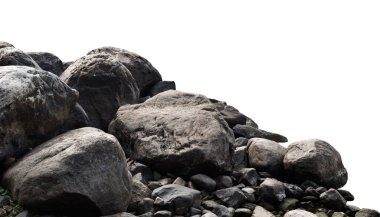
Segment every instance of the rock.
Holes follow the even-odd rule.
[[[241,113],[235,108],[229,105],[228,105],[224,102],[219,101],[214,99],[210,99],[211,102],[214,103],[214,104],[218,110],[222,115],[223,118],[228,124],[231,128],[238,124],[245,124],[247,119],[247,117]]]
[[[259,171],[263,171],[279,175],[283,172],[283,160],[286,152],[286,148],[275,142],[267,139],[259,138],[251,138],[248,143],[248,154],[249,166],[253,167]]]
[[[234,217],[251,217],[252,213],[253,212],[249,209],[245,208],[239,208],[235,210]]]
[[[287,197],[296,198],[300,198],[304,196],[304,192],[301,188],[296,185],[285,183],[284,183],[286,195]]]
[[[169,90],[176,90],[176,85],[174,81],[159,81],[150,88],[148,93],[147,95],[152,97],[162,92]]]
[[[243,147],[237,147],[234,151],[232,160],[233,164],[233,169],[235,170],[239,170],[247,167],[248,166],[248,162],[247,147],[245,146],[241,146]]]
[[[236,148],[244,146],[247,146],[249,140],[247,138],[241,137],[239,137],[235,139],[234,147]]]
[[[258,123],[256,123],[250,118],[248,116],[245,124],[246,125],[256,128],[259,128],[257,124]]]
[[[128,168],[132,175],[133,176],[139,173],[141,174],[141,178],[142,178],[141,182],[145,184],[146,184],[150,181],[153,180],[153,171],[147,166],[141,163],[134,161],[128,164]]]
[[[336,190],[344,197],[346,201],[354,201],[355,198],[354,195],[350,194],[352,193],[346,190],[340,189]]]
[[[38,212],[52,213],[72,215],[91,216],[107,215],[124,211],[127,209],[131,194],[131,176],[127,169],[127,163],[120,145],[115,137],[100,130],[93,128],[81,128],[60,135],[38,146],[20,160],[5,173],[2,181],[3,185],[9,189],[15,199],[24,207],[30,210]]]
[[[298,199],[292,198],[285,198],[281,203],[279,206],[279,209],[283,211],[287,211],[292,210],[297,208],[299,201]]]
[[[348,177],[347,172],[343,165],[340,154],[330,145],[324,141],[316,139],[308,140],[292,143],[288,148],[284,158],[284,168],[289,177],[299,182],[309,179],[316,182],[324,187],[339,188],[345,185]]]
[[[249,187],[244,187],[246,188],[242,188],[242,190],[247,199],[248,202],[256,202],[255,191],[254,189]]]
[[[153,217],[153,213],[152,212],[148,212],[143,214],[142,214],[137,217]]]
[[[129,204],[128,211],[136,211],[138,207],[138,205],[144,198],[148,198],[151,196],[152,192],[148,187],[141,182],[133,179],[132,181],[132,185],[131,198]],[[138,212],[141,214],[149,211],[144,211],[146,212]]]
[[[360,212],[360,208],[359,207],[348,204],[346,204],[346,213],[350,216],[355,216],[355,215],[359,210]]]
[[[146,96],[150,88],[155,84],[162,80],[160,73],[155,69],[149,61],[142,57],[137,54],[128,51],[123,49],[112,47],[104,47],[96,49],[89,52],[88,54],[106,53],[111,55],[124,65],[131,73],[138,86],[141,96]]]
[[[2,207],[10,204],[10,200],[9,197],[1,196],[0,194],[0,207]]]
[[[201,193],[197,190],[186,187],[179,185],[173,184],[169,184],[163,186],[156,189],[152,192],[152,198],[156,200],[159,198],[163,201],[158,204],[155,201],[155,204],[164,209],[169,209],[167,210],[175,211],[179,209],[183,208],[187,209],[191,207],[199,208],[201,201]]]
[[[283,183],[275,179],[271,178],[267,178],[264,182],[260,184],[260,188],[259,189],[258,194],[260,198],[261,199],[265,201],[275,203],[282,202],[286,196],[285,191],[285,187]]]
[[[64,62],[63,65],[63,71],[64,71],[75,61],[70,61],[68,62]]]
[[[197,189],[201,190],[212,191],[216,188],[216,183],[213,179],[208,176],[204,174],[196,174],[198,175],[193,175],[190,179]]]
[[[11,157],[20,157],[32,148],[62,132],[62,129],[71,117],[77,100],[77,92],[61,81],[53,74],[45,71],[23,66],[6,66],[0,68],[0,163],[5,159]]]
[[[331,217],[349,217],[343,212],[334,212]]]
[[[314,188],[315,189],[320,187],[318,184],[310,180],[307,180],[303,182],[302,183],[300,186],[301,188],[305,190],[310,187]]]
[[[200,217],[218,217],[218,216],[211,212],[208,212],[204,214]]]
[[[129,103],[133,103],[137,102],[139,92],[135,81],[127,68],[110,55],[104,54],[86,55],[76,61],[60,75],[60,78],[71,87],[79,91],[79,102],[86,112],[90,120],[89,125],[103,130],[107,130],[109,122],[113,119],[118,108],[122,105]]]
[[[330,217],[326,214],[328,213],[322,212],[317,212],[316,215],[318,217]]]
[[[235,187],[231,187],[231,188],[220,189],[220,190],[215,191],[215,196],[219,199],[227,206],[236,208],[246,200],[246,198],[244,194],[239,188]]]
[[[248,139],[255,138],[263,138],[277,142],[288,142],[288,139],[285,137],[279,134],[269,132],[246,125],[245,125],[238,124],[233,127],[233,131],[235,135],[235,137],[243,137]]]
[[[228,208],[225,206],[221,205],[217,205],[212,211],[212,213],[216,214],[219,217],[232,217],[234,216],[234,212],[233,208],[232,210]]]
[[[239,181],[239,183],[243,183],[250,186],[257,186],[258,181],[259,177],[258,173],[257,172],[254,168],[245,168],[239,171],[241,174]]]
[[[65,123],[63,127],[61,128],[63,132],[65,132],[69,130],[76,129],[89,126],[89,119],[87,114],[79,103],[76,103],[73,110],[70,115],[68,119]]]
[[[262,207],[260,206],[256,206],[255,209],[254,209],[251,217],[276,217],[273,214]]]
[[[27,66],[32,67],[36,69],[41,70],[41,69],[37,63],[28,55],[22,51],[13,47],[4,47],[0,49],[0,66]]]
[[[329,189],[329,190],[325,192],[320,195],[320,200],[325,206],[334,210],[340,211],[344,209],[346,205],[346,200],[342,197],[344,196],[340,195],[338,191],[334,189]]]
[[[6,42],[0,41],[0,49],[8,47],[15,47],[11,44]]]
[[[172,212],[171,211],[163,210],[159,210],[161,211],[156,211],[158,212],[154,213],[154,217],[170,217],[172,216]]]
[[[320,196],[320,192],[319,194],[313,187],[308,187],[305,191],[305,195],[314,196],[314,197],[318,197]]]
[[[229,176],[219,176],[215,178],[216,185],[216,189],[228,188],[233,186],[233,181],[231,177]]]
[[[183,178],[179,177],[178,177],[173,181],[173,185],[174,184],[185,186],[187,185],[187,183]]]
[[[137,206],[137,213],[139,213],[154,212],[154,200],[150,198],[145,198],[140,201],[139,202]]]
[[[364,209],[359,210],[355,215],[355,217],[380,217],[380,213],[379,212],[375,210],[369,209],[364,208]]]
[[[45,52],[28,52],[27,54],[44,70],[48,71],[58,76],[64,71],[63,64],[61,60],[58,57],[51,53]]]
[[[114,214],[105,216],[101,216],[104,217],[136,217],[136,216],[130,213],[125,212],[121,212],[121,213]]]
[[[285,213],[284,217],[316,217],[318,216],[310,212],[303,210],[297,209],[295,210],[290,211],[286,213]]]
[[[178,176],[189,176],[199,173],[207,174],[211,176],[226,172],[231,171],[232,167],[231,159],[234,137],[232,132],[215,108],[205,96],[170,90],[159,94],[149,99],[142,104],[122,106],[118,111],[116,117],[109,125],[109,132],[117,137],[124,148],[126,155],[153,168],[153,169],[163,173],[169,172]]]

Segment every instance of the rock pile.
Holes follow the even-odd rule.
[[[25,53],[6,42],[0,42],[0,159],[2,184],[7,190],[0,188],[0,216],[36,217],[47,216],[169,217],[173,216],[216,217],[251,217],[298,216],[340,217],[348,216],[365,217],[380,216],[376,210],[359,208],[346,203],[355,199],[349,191],[341,189],[347,182],[348,176],[338,151],[325,141],[314,139],[295,142],[286,147],[280,144],[289,140],[285,137],[259,128],[254,121],[226,103],[200,95],[177,91],[174,81],[163,81],[159,72],[143,57],[123,49],[108,47],[96,49],[74,62],[63,63],[56,55],[44,52]]]

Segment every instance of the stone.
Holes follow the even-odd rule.
[[[232,187],[228,188],[222,189],[215,191],[215,196],[223,202],[226,206],[231,207],[237,208],[238,206],[244,202],[245,202],[246,198],[244,194],[239,188],[235,187]]]
[[[158,204],[155,202],[159,207],[173,211],[180,208],[187,208],[193,207],[197,208],[200,207],[201,199],[201,195],[200,191],[179,185],[173,184],[168,184],[153,190],[152,194],[152,198],[156,200],[159,198],[163,201]]]
[[[141,96],[146,96],[150,88],[154,85],[162,80],[160,73],[153,66],[149,61],[139,55],[123,49],[112,47],[103,47],[92,50],[87,54],[96,54],[103,53],[110,54],[125,66],[129,70],[137,84],[139,91]]]
[[[234,147],[236,148],[244,146],[247,146],[249,140],[247,138],[241,137],[239,137],[235,139]]]
[[[258,191],[259,198],[263,200],[264,201],[275,203],[282,202],[285,198],[286,196],[285,191],[285,187],[283,183],[275,179],[271,178],[267,178],[264,182],[260,184]]]
[[[140,201],[139,202],[137,206],[137,213],[141,213],[139,214],[150,212],[154,212],[154,200],[150,198],[145,198]]]
[[[284,217],[316,217],[318,216],[310,212],[304,210],[296,209],[297,210],[293,210],[285,213]]]
[[[141,174],[141,182],[145,184],[146,184],[150,181],[153,180],[153,171],[147,166],[141,163],[134,161],[133,161],[128,164],[128,168],[132,175],[133,176],[139,173]]]
[[[151,196],[152,192],[148,187],[141,182],[134,179],[132,179],[132,185],[131,198],[129,204],[128,211],[136,211],[140,202],[143,201],[144,198],[148,198]],[[142,213],[149,212],[147,211],[143,212],[139,212],[140,214]]]
[[[187,183],[183,178],[179,177],[178,177],[173,181],[173,185],[174,184],[185,186],[187,185]]]
[[[337,189],[338,192],[344,197],[346,201],[354,201],[355,198],[353,194],[350,192],[346,190],[341,189]]]
[[[233,186],[233,181],[231,177],[229,176],[227,176],[223,175],[225,176],[219,176],[215,178],[216,185],[216,189],[219,189],[228,188]]]
[[[239,170],[247,167],[248,165],[248,159],[247,150],[247,146],[240,146],[242,147],[237,147],[234,151],[232,159],[233,167],[234,170]]]
[[[119,143],[115,137],[98,129],[88,127],[70,131],[60,135],[38,146],[12,166],[3,176],[2,183],[12,194],[14,199],[26,209],[42,213],[88,216],[110,215],[110,214],[122,212],[126,210],[131,196],[131,175],[127,169],[127,163],[122,149]]]
[[[151,97],[168,90],[176,90],[176,85],[174,81],[160,81],[153,85],[149,90],[148,95],[149,96]]]
[[[275,217],[272,213],[260,206],[256,206],[255,209],[254,209],[251,217]]]
[[[208,176],[204,174],[198,174],[191,176],[191,178],[190,179],[197,189],[201,190],[205,190],[210,192],[214,190],[216,187],[216,183],[213,179]]]
[[[64,62],[63,65],[63,71],[64,71],[75,61],[70,61],[68,62]]]
[[[7,158],[12,157],[19,158],[31,149],[45,141],[61,133],[66,123],[72,116],[78,96],[76,91],[60,81],[58,77],[51,73],[24,66],[5,66],[0,68],[0,162]]]
[[[255,190],[253,188],[247,187],[245,187],[241,189],[246,197],[248,202],[256,202]]]
[[[29,52],[27,53],[43,70],[48,71],[58,76],[64,71],[63,64],[61,60],[55,55],[51,53],[45,52]]]
[[[234,215],[234,210],[231,210],[229,209],[225,206],[221,205],[217,205],[212,211],[212,213],[216,214],[219,217],[233,217]]]
[[[286,152],[286,148],[275,142],[267,139],[259,138],[251,138],[248,143],[248,153],[249,167],[253,167],[259,171],[263,171],[268,172],[272,174],[279,175],[283,172],[283,160]]]
[[[170,217],[172,216],[172,212],[167,210],[162,210],[158,211],[154,213],[154,217]]]
[[[235,108],[229,105],[228,105],[224,102],[219,101],[214,99],[210,99],[211,102],[215,105],[218,110],[222,115],[223,118],[228,124],[231,128],[238,124],[245,124],[247,119],[247,117],[241,113]]]
[[[136,216],[130,213],[125,212],[121,212],[121,213],[114,214],[105,216],[101,216],[104,217],[136,217]]]
[[[340,188],[346,184],[348,177],[347,172],[343,165],[340,155],[336,149],[326,142],[318,139],[313,139],[293,143],[288,146],[284,159],[284,168],[289,178],[290,178],[297,182],[301,182],[308,179],[312,180],[325,187],[334,188]]]
[[[251,217],[252,213],[253,212],[249,209],[245,208],[239,208],[237,209],[236,209],[234,213],[234,217]]]
[[[63,126],[61,128],[63,132],[65,132],[69,130],[76,129],[89,126],[89,119],[87,114],[84,110],[82,106],[78,103],[76,103],[73,110]]]
[[[244,168],[240,170],[239,173],[241,173],[240,180],[239,178],[239,183],[241,183],[245,184],[249,186],[257,186],[258,182],[259,176],[256,170],[257,169],[251,168]]]
[[[331,217],[349,217],[343,212],[334,212]]]
[[[27,54],[20,50],[13,47],[4,47],[0,49],[0,66],[27,66],[32,67],[36,69],[41,70],[40,66]]]
[[[281,203],[279,206],[279,209],[283,211],[287,211],[292,210],[297,208],[299,201],[298,199],[294,198],[285,198]]]
[[[355,217],[380,217],[380,213],[378,211],[370,209],[364,208],[362,209],[360,209],[355,215]]]
[[[137,217],[153,217],[153,213],[152,212],[148,212],[143,214],[142,214]]]
[[[317,192],[316,189],[315,189],[312,187],[308,187],[305,191],[305,195],[313,196],[318,197],[320,196],[320,193]]]
[[[200,217],[218,217],[218,216],[211,212],[208,212],[204,214]]]
[[[212,176],[231,171],[232,169],[232,146],[234,141],[234,137],[232,132],[210,101],[205,97],[200,95],[185,93],[178,91],[170,90],[159,94],[149,99],[142,104],[122,106],[118,111],[116,116],[109,126],[109,132],[117,137],[122,145],[127,156],[145,164],[162,173],[171,173],[177,176],[183,176],[188,177],[195,174],[200,173],[206,174]]]
[[[94,54],[85,56],[77,60],[60,75],[61,80],[68,84],[71,87],[79,91],[79,102],[86,112],[89,118],[89,125],[107,131],[109,122],[113,119],[119,107],[128,103],[132,104],[137,102],[139,95],[139,91],[136,82],[126,67],[110,55],[104,54]]]
[[[248,139],[255,138],[263,138],[277,142],[288,142],[288,139],[285,137],[279,134],[268,132],[264,130],[258,129],[251,126],[238,124],[233,127],[233,131],[235,135],[235,137],[243,137]]]
[[[317,217],[329,217],[327,213],[323,212],[319,212],[315,213]]]
[[[8,47],[13,47],[13,48],[15,47],[11,44],[6,42],[0,41],[0,49]]]
[[[336,190],[331,188],[327,191],[321,194],[320,196],[320,200],[326,207],[339,211],[344,210],[344,209],[346,205],[346,201],[342,195]]]

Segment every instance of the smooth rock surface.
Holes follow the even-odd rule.
[[[195,174],[197,175],[193,175],[190,179],[197,189],[202,190],[210,191],[210,192],[214,190],[216,186],[216,184],[215,180],[214,180],[208,176],[204,174]]]
[[[286,152],[286,148],[275,142],[267,139],[259,138],[251,138],[248,143],[248,155],[249,165],[259,171],[263,171],[279,175],[283,172],[283,160]]]
[[[215,108],[205,96],[170,90],[154,96],[141,104],[122,106],[118,111],[115,119],[110,123],[109,132],[117,137],[121,143],[126,153],[126,155],[147,165],[160,172],[164,173],[169,172],[179,176],[183,175],[187,176],[199,173],[207,174],[211,176],[232,170],[232,164],[231,160],[234,137],[231,130]]]
[[[79,91],[79,102],[86,112],[90,120],[89,125],[107,131],[109,122],[113,119],[117,110],[120,106],[128,103],[132,104],[138,101],[139,91],[135,81],[128,69],[113,57],[107,54],[95,54],[85,56],[77,60],[66,69],[60,76],[61,79],[71,87]]]
[[[92,128],[81,128],[60,135],[40,145],[19,161],[4,174],[2,184],[10,190],[14,198],[24,207],[30,210],[38,212],[64,214],[71,215],[92,216],[107,215],[122,212],[127,209],[131,194],[131,176],[127,169],[127,163],[122,149],[115,137],[98,129]]]
[[[136,82],[141,96],[146,96],[150,88],[155,84],[162,80],[160,73],[153,66],[149,61],[137,54],[123,49],[112,47],[103,47],[92,50],[87,54],[93,54],[106,53],[111,55],[124,65],[130,72]]]
[[[75,107],[77,99],[77,91],[73,90],[52,73],[25,66],[5,66],[0,68],[0,162],[9,157],[15,157],[17,158],[21,156],[32,148],[62,132],[68,121],[72,117]]]
[[[254,209],[251,217],[275,217],[272,213],[260,206],[256,206],[255,209]]]
[[[310,212],[303,210],[299,210],[299,209],[297,210],[293,210],[286,213],[285,213],[284,217],[316,217],[318,216]]]
[[[321,201],[325,206],[334,210],[340,211],[344,209],[346,205],[346,201],[344,198],[337,190],[333,189],[329,189],[329,190],[325,192],[320,195],[320,199]]]
[[[234,133],[236,137],[243,137],[248,139],[255,138],[263,138],[277,142],[288,142],[288,139],[285,137],[279,134],[270,132],[264,130],[258,129],[254,127],[247,125],[236,124],[233,128]]]
[[[27,54],[20,50],[13,47],[4,47],[0,49],[0,66],[27,66],[32,67],[36,69],[41,69],[37,63]]]
[[[152,97],[162,92],[169,90],[176,90],[176,85],[174,81],[158,81],[154,86],[150,88],[148,93],[147,95]]]
[[[309,179],[323,185],[324,187],[339,188],[346,184],[348,177],[347,172],[343,165],[340,155],[336,149],[326,142],[318,139],[312,139],[293,143],[288,146],[284,159],[284,168],[289,177],[298,182],[300,182]]]
[[[45,52],[29,52],[27,53],[41,68],[42,69],[48,71],[58,76],[64,71],[64,69],[62,61],[55,55],[51,53]]]
[[[244,194],[239,188],[235,187],[232,187],[228,188],[222,189],[215,191],[215,196],[223,202],[226,206],[236,208],[241,204],[247,199]]]
[[[232,106],[228,105],[224,102],[213,99],[210,99],[211,102],[216,106],[218,110],[222,115],[223,118],[228,124],[231,128],[238,124],[245,124],[247,120],[247,117],[241,113],[235,108]]]

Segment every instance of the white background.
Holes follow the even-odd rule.
[[[349,180],[345,188],[351,191],[356,197],[354,204],[360,207],[380,209],[379,166],[379,139],[380,107],[379,101],[380,89],[378,76],[380,67],[380,1],[306,1],[178,1],[80,1],[13,1],[0,2],[0,40],[6,41],[25,51],[48,51],[56,54],[64,61],[74,60],[93,48],[108,45],[124,48],[146,57],[161,73],[165,80],[174,80],[179,90],[203,94],[210,97],[226,101],[256,121],[262,129],[284,134],[291,142],[304,139],[319,138],[328,141],[340,152],[349,174]]]

